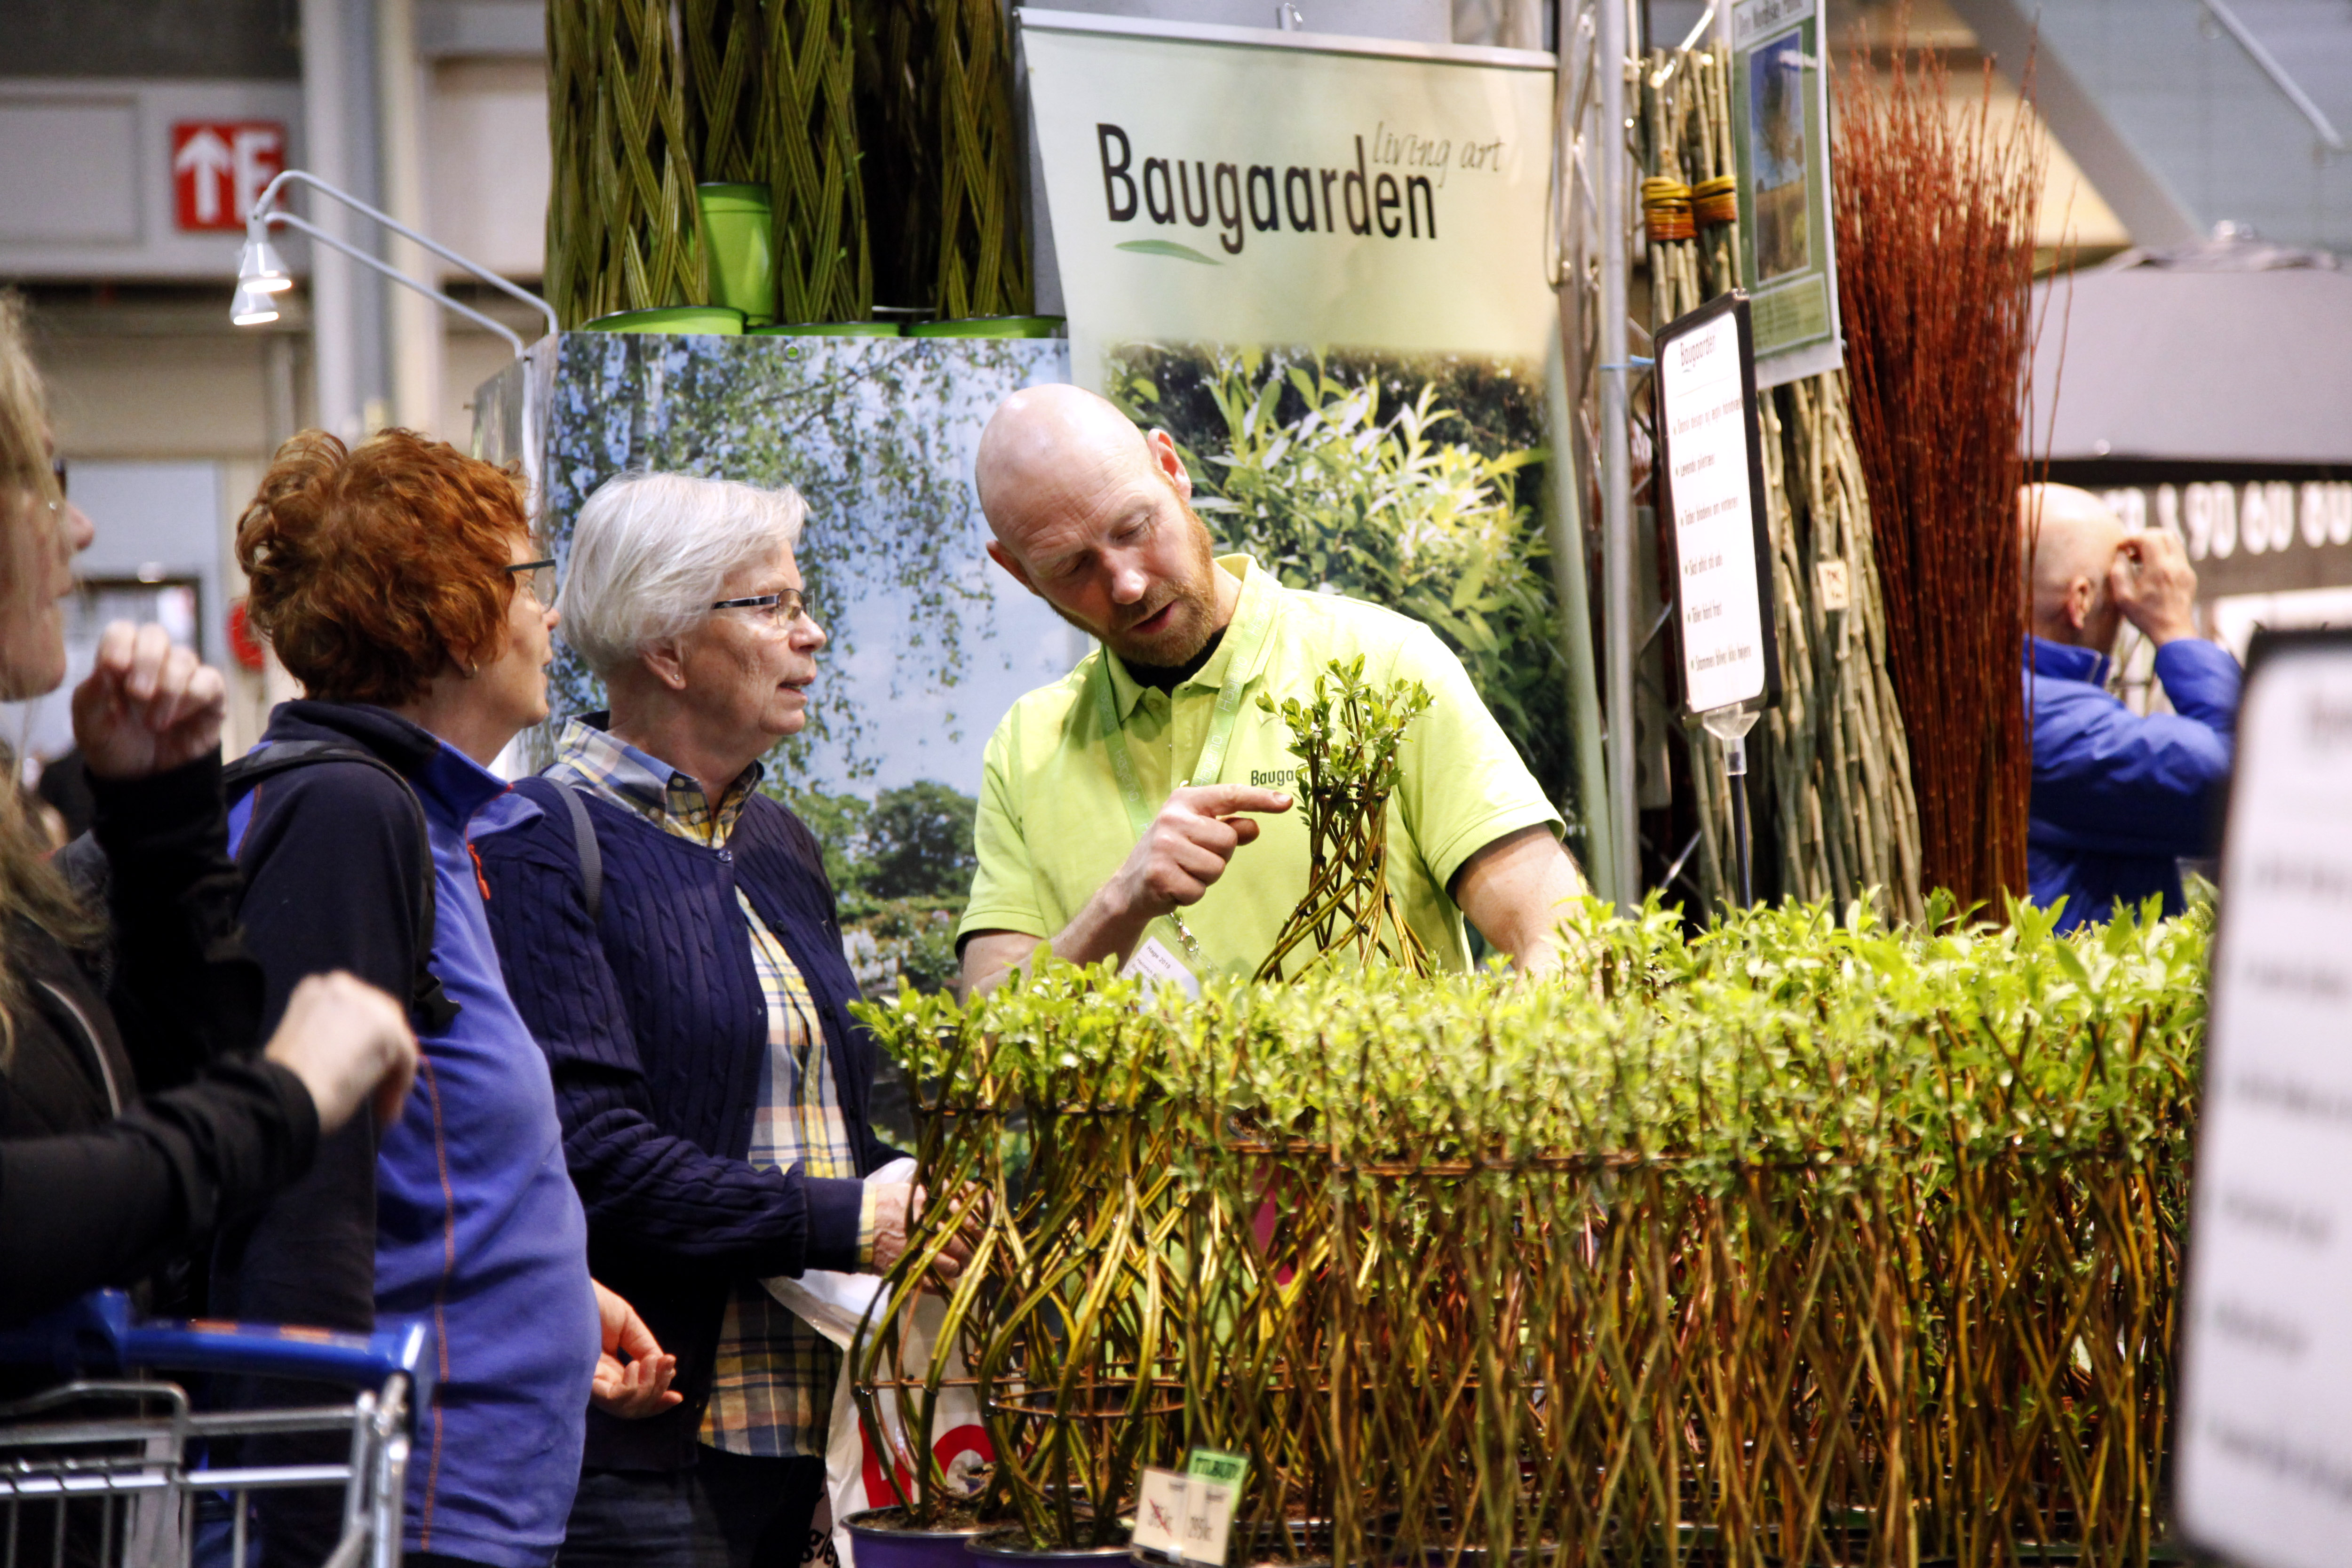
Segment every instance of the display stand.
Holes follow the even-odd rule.
[[[2352,1530],[2352,1225],[2343,1178],[2352,1150],[2352,978],[2345,956],[2352,931],[2352,796],[2342,785],[2352,759],[2352,634],[2338,631],[2267,635],[2254,642],[2241,708],[2213,946],[2202,1109],[2190,1202],[2189,1265],[2183,1318],[2179,1511],[2184,1532],[2200,1548],[2255,1568],[2312,1568],[2342,1562]]]

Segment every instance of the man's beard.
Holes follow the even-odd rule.
[[[1108,628],[1089,625],[1054,605],[1055,613],[1075,627],[1100,640],[1126,664],[1173,668],[1195,658],[1217,629],[1213,547],[1205,526],[1187,506],[1184,510],[1193,545],[1192,579],[1186,583],[1160,584],[1160,594],[1135,606],[1119,626]],[[1150,636],[1134,635],[1128,629],[1150,619],[1172,604],[1176,606],[1168,625]]]

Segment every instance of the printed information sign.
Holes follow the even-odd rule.
[[[1833,253],[1834,231],[1830,202],[1829,119],[1819,0],[1740,0],[1731,7],[1731,92],[1742,277],[1751,297],[1758,384],[1768,387],[1837,367],[1843,357]]]
[[[1777,693],[1771,617],[1767,612],[1771,580],[1746,300],[1736,291],[1677,320],[1657,340],[1659,474],[1674,542],[1685,707],[1698,715],[1751,702],[1769,703]]]
[[[2315,1568],[2342,1562],[2352,1533],[2352,1191],[2343,1177],[2352,1160],[2352,633],[2285,634],[2257,642],[2241,710],[2223,861],[2190,1226],[2179,1427],[2179,1520],[2199,1546],[2258,1568]]]

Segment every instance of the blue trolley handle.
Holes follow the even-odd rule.
[[[124,1292],[102,1289],[0,1336],[0,1363],[54,1364],[63,1376],[139,1368],[295,1378],[374,1391],[400,1373],[411,1383],[407,1404],[411,1413],[425,1407],[431,1398],[430,1331],[422,1318],[385,1318],[370,1335],[296,1327],[205,1321],[135,1321]]]

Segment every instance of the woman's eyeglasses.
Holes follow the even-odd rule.
[[[803,590],[787,588],[777,593],[716,602],[710,607],[714,609],[743,609],[764,613],[778,629],[788,629],[807,612]]]
[[[538,560],[512,564],[503,568],[506,573],[515,577],[542,608],[552,606],[557,592],[556,563],[551,557]]]

